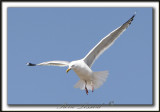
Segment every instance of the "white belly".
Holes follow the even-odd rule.
[[[83,61],[81,61],[80,60],[79,65],[76,69],[73,69],[74,71],[78,76],[81,80],[86,80],[87,81],[88,80],[92,80],[92,70],[87,66],[89,65],[85,65],[87,64]]]

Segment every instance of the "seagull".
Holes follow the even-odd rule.
[[[81,90],[85,90],[85,91],[88,96],[88,90],[91,90],[93,93],[94,89],[100,88],[99,87],[105,82],[107,77],[108,77],[108,71],[101,71],[95,72],[91,70],[91,68],[96,59],[106,50],[110,47],[121,34],[126,30],[133,20],[136,14],[136,12],[129,20],[119,27],[110,33],[106,36],[94,47],[93,47],[85,57],[79,60],[71,61],[72,62],[64,61],[50,61],[44,62],[37,64],[27,63],[28,66],[38,66],[36,65],[45,66],[57,66],[64,67],[68,66],[68,68],[66,71],[67,74],[70,70],[72,70],[77,74],[80,79],[75,85],[74,87],[76,88],[80,88]]]

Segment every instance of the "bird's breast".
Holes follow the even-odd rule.
[[[88,67],[89,66],[84,63],[81,63],[75,70],[74,68],[74,72],[77,74],[79,78],[83,80],[87,80],[91,79],[92,75],[92,70]]]

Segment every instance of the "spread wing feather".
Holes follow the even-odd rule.
[[[129,20],[119,27],[113,31],[105,37],[91,50],[83,59],[86,64],[90,67],[91,67],[94,62],[105,50],[111,46],[114,42],[127,28],[131,23],[132,22],[134,17],[135,17],[135,13]]]
[[[70,62],[66,61],[46,61],[48,62],[44,62],[37,64],[27,63],[28,66],[34,66],[38,65],[45,66],[60,66],[61,67],[68,66]]]

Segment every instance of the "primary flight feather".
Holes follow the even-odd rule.
[[[45,66],[58,66],[63,67],[68,66],[68,69],[66,70],[67,74],[71,69],[77,74],[80,79],[75,85],[74,87],[76,88],[80,88],[82,90],[86,89],[86,93],[88,96],[88,90],[92,90],[93,93],[94,89],[99,88],[105,81],[108,75],[108,71],[93,72],[91,69],[92,66],[96,59],[107,49],[111,46],[114,42],[127,28],[131,23],[133,20],[135,16],[135,13],[129,20],[119,27],[110,33],[106,36],[92,49],[89,52],[85,57],[79,60],[74,61],[70,62],[66,61],[50,61],[37,64],[27,63],[28,66],[44,65]]]

